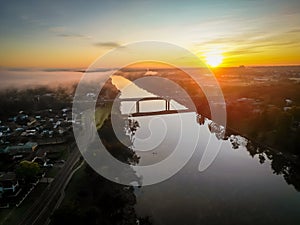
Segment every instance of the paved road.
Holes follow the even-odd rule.
[[[62,188],[64,188],[65,184],[68,180],[68,178],[72,172],[73,168],[78,161],[80,157],[80,153],[77,147],[72,150],[70,155],[69,155],[68,159],[63,167],[59,172],[53,181],[46,189],[42,194],[25,213],[18,224],[19,225],[44,225],[47,220],[50,216],[56,204],[58,199],[59,199]]]

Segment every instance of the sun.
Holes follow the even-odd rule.
[[[205,54],[205,59],[207,64],[212,67],[216,67],[220,65],[221,64],[223,60],[223,56],[221,52],[219,51],[212,51]]]

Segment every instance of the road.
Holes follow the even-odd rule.
[[[41,195],[25,213],[18,224],[19,225],[44,225],[47,220],[50,216],[60,196],[60,194],[66,183],[75,165],[78,161],[80,157],[80,153],[76,146],[71,152],[65,164],[52,182]]]

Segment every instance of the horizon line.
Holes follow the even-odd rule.
[[[120,68],[116,67],[105,67],[93,68],[93,69],[89,71],[88,68],[80,67],[34,67],[30,66],[26,67],[18,67],[0,66],[0,71],[16,71],[14,72],[21,71],[32,71],[53,72],[79,72],[83,73],[90,72],[104,72],[114,70],[143,70],[152,69],[161,70],[180,69],[180,68],[172,67],[157,67],[153,66],[141,67],[124,67]],[[215,70],[220,69],[241,68],[257,68],[278,67],[300,67],[300,64],[285,64],[279,65],[275,64],[277,65],[252,65],[226,66],[208,67],[194,67],[192,66],[180,67],[184,69],[208,69]]]

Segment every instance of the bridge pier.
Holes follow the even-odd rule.
[[[169,99],[162,99],[164,100],[165,100],[165,111],[169,111],[170,109],[170,101]],[[139,106],[140,101],[145,101],[145,99],[141,99],[141,100],[136,101],[136,113],[140,113],[140,104]],[[163,100],[161,99],[163,98],[157,98],[153,99],[150,100]]]
[[[167,99],[165,100],[166,104],[166,111],[169,111],[170,109],[170,100]]]
[[[140,112],[139,101],[136,101],[136,112],[139,113]]]

